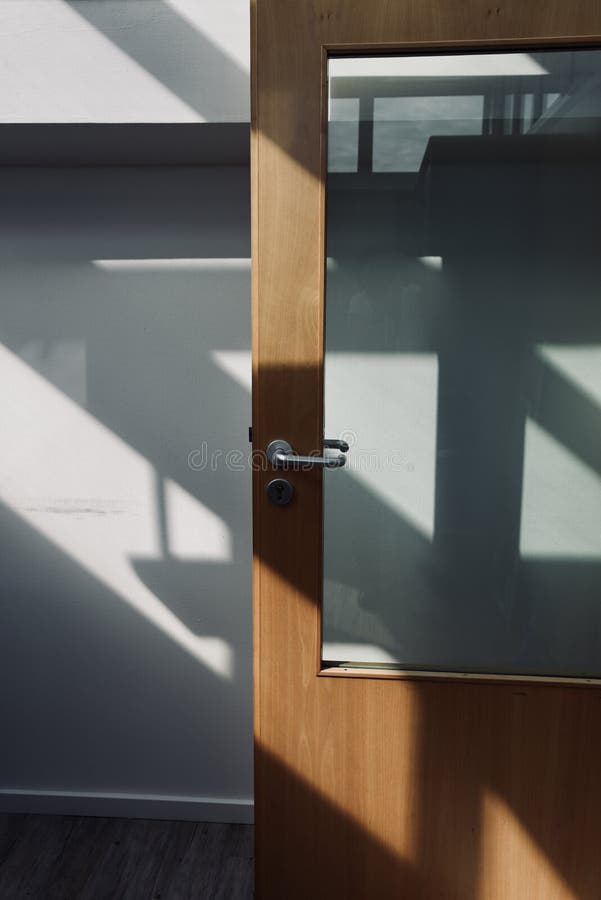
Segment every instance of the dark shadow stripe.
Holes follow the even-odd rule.
[[[0,124],[0,166],[76,166],[205,165],[238,166],[249,165],[250,127],[247,123],[140,124],[16,124]]]

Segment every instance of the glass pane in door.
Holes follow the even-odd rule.
[[[325,394],[325,436],[349,442],[346,468],[324,472],[323,664],[394,666],[411,669],[561,676],[601,676],[601,50],[591,48],[524,52],[340,57],[329,59]]]

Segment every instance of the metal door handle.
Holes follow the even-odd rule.
[[[346,458],[342,452],[336,456],[305,456],[296,454],[290,443],[284,440],[274,440],[268,446],[266,451],[268,460],[277,468],[342,468],[345,464]],[[324,447],[328,445],[324,440]]]
[[[338,439],[323,439],[323,448],[333,449],[337,449],[343,452],[343,453],[347,453],[350,449],[349,445],[346,441]]]

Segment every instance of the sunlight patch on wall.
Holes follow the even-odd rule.
[[[250,72],[250,22],[245,8],[241,6],[240,0],[221,0],[217,3],[200,3],[196,0],[164,0],[164,2],[198,31],[204,35],[236,66],[246,72]]]
[[[91,261],[94,266],[104,271],[128,272],[126,271],[139,272],[204,271],[216,271],[229,270],[250,271],[250,258],[223,258],[173,258],[141,259],[96,259]]]
[[[251,351],[211,351],[211,357],[215,364],[238,384],[244,388],[250,393],[252,386]]]
[[[148,460],[6,348],[0,345],[0,380],[5,387],[2,404],[2,440],[0,444],[0,500],[39,533],[209,669],[224,679],[233,677],[234,661],[231,646],[221,638],[196,635],[144,584],[134,569],[131,560],[161,559],[161,536],[159,531],[156,489],[156,472]],[[230,536],[226,524],[182,489],[172,484],[168,491],[167,515],[173,532],[174,555],[221,561],[230,558]],[[194,534],[187,536],[186,527],[191,526]]]
[[[81,339],[68,339],[48,340],[36,339],[28,341],[19,348],[19,357],[55,386],[81,406],[85,407],[87,403],[87,369],[86,346],[85,341]]]
[[[0,52],[2,59],[2,89],[0,95],[0,121],[38,123],[87,122],[202,123],[205,118],[82,16],[65,0],[3,0],[0,4]],[[113,15],[126,12],[126,4],[114,4]],[[156,23],[151,17],[147,23],[146,31]],[[102,4],[96,3],[95,7],[102,11]]]
[[[200,503],[178,484],[170,479],[165,479],[164,485],[165,493],[165,507],[167,526],[167,535],[169,555],[175,558],[191,560],[206,560],[227,562],[232,560],[232,551],[230,531],[223,521],[211,510]]]
[[[520,554],[524,557],[549,557],[583,559],[601,557],[601,477],[532,419],[526,420],[520,539]]]

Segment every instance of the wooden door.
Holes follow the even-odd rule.
[[[543,512],[530,528],[532,554],[503,517],[524,517],[525,491],[537,476],[536,443],[587,473],[580,502],[583,510],[596,490],[601,464],[597,395],[592,388],[569,394],[579,376],[569,360],[593,359],[594,383],[601,317],[590,284],[596,273],[597,73],[583,75],[587,114],[573,113],[574,75],[565,96],[549,90],[543,103],[578,121],[578,158],[562,169],[567,138],[554,142],[555,126],[534,127],[544,112],[535,86],[485,96],[478,143],[468,125],[445,144],[444,129],[402,178],[421,191],[408,241],[435,214],[442,236],[412,250],[411,266],[441,267],[449,273],[434,335],[417,351],[438,359],[437,417],[439,433],[431,476],[437,507],[428,541],[456,565],[461,585],[453,594],[450,578],[427,575],[437,585],[436,614],[404,641],[408,664],[332,665],[322,651],[324,561],[323,494],[345,471],[277,469],[263,458],[270,441],[283,438],[299,453],[321,451],[324,425],[324,384],[328,98],[329,59],[513,52],[546,70],[537,53],[591,50],[601,41],[601,3],[517,0],[497,6],[483,0],[410,2],[383,0],[254,0],[252,5],[253,127],[252,139],[254,548],[256,849],[256,896],[261,900],[436,898],[510,900],[601,897],[601,663],[597,651],[601,589],[597,533],[577,537],[584,517],[548,553],[544,535],[554,510]],[[497,415],[488,435],[525,434],[495,459],[488,486],[479,471],[477,495],[489,490],[499,531],[482,524],[482,534],[513,534],[494,554],[478,532],[479,497],[457,496],[453,486],[478,461],[448,462],[439,434],[457,439],[453,386],[469,394],[469,381],[479,382],[482,359],[476,352],[469,368],[449,369],[449,334],[462,341],[473,323],[472,344],[501,349],[490,383]],[[491,211],[511,224],[491,236],[476,224],[470,233],[476,259],[488,259],[492,243],[511,245],[510,265],[496,269],[480,302],[466,301],[472,277],[458,223]],[[523,134],[524,107],[530,108],[527,140],[510,143],[528,170],[519,194],[528,196],[528,216],[511,206],[513,181],[481,174],[492,142]],[[511,379],[534,359],[550,364],[543,384],[556,377],[554,392],[538,394],[536,420],[514,414],[523,382]],[[354,525],[385,481],[354,498],[339,489],[340,514],[331,508],[326,528],[342,528],[352,547]],[[376,169],[374,136],[361,113],[356,117],[354,175],[371,177]],[[521,303],[509,319],[493,312],[518,289],[536,297],[541,277],[553,298],[524,320]],[[401,557],[399,605],[416,604],[416,564],[410,537]],[[441,648],[453,632],[472,664],[448,664],[452,651],[436,652],[427,623],[438,630]],[[506,654],[533,653],[532,668],[495,657],[496,631],[513,637]],[[265,488],[277,476],[290,481],[295,495],[287,506],[271,503]],[[370,215],[369,187],[341,210],[339,220]],[[370,576],[378,580],[394,560],[394,540],[391,549],[369,558]],[[402,282],[404,310],[416,304],[421,280],[413,275]],[[378,299],[354,290],[350,311],[377,308]],[[464,591],[472,597],[465,622],[448,607]],[[588,194],[585,228],[571,199]],[[391,536],[396,528],[384,495],[381,519]],[[465,579],[471,545],[483,565]],[[462,425],[480,435],[476,405]],[[402,138],[384,129],[384,145],[402,147]],[[527,459],[516,480],[503,467]],[[512,108],[490,111],[511,94]],[[411,406],[412,375],[402,389]],[[474,616],[479,590],[485,614]],[[394,401],[395,381],[381,388]],[[384,163],[377,190],[387,190]],[[397,333],[388,320],[377,334]],[[474,534],[461,537],[462,517]],[[372,338],[375,359],[384,339]],[[573,328],[566,297],[575,304]],[[577,475],[567,500],[580,489]],[[527,615],[518,599],[530,597]],[[513,606],[502,606],[509,590]]]

